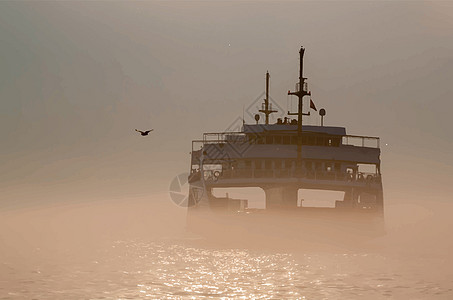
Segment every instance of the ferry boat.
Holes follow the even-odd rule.
[[[349,135],[345,127],[325,126],[323,120],[326,110],[320,109],[321,126],[303,125],[303,117],[310,114],[303,109],[304,97],[312,95],[308,88],[307,79],[303,75],[303,60],[305,49],[301,46],[300,55],[299,80],[294,91],[287,94],[298,98],[297,112],[289,112],[287,117],[278,119],[274,124],[270,123],[269,116],[276,111],[269,102],[269,73],[266,74],[266,96],[261,108],[255,116],[255,124],[244,124],[239,132],[203,133],[203,139],[192,141],[191,162],[189,178],[188,216],[190,228],[197,227],[193,217],[197,215],[198,219],[219,221],[220,216],[225,217],[225,224],[231,225],[246,220],[254,219],[253,215],[259,215],[262,220],[269,220],[269,216],[278,213],[282,216],[299,220],[313,219],[313,215],[322,212],[327,220],[343,218],[348,224],[352,217],[360,216],[363,223],[369,224],[376,220],[382,220],[384,208],[380,153],[380,137]],[[229,197],[215,197],[213,191],[217,188],[239,188],[242,187],[258,187],[265,191],[265,209],[249,209],[248,199],[233,199]],[[297,197],[300,189],[344,192],[342,199],[337,199],[332,207],[304,207],[303,202]],[[209,226],[204,222],[198,224],[198,228]],[[260,112],[264,117],[264,122],[260,122]],[[297,223],[290,226],[298,228]]]

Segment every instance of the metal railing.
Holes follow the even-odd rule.
[[[245,141],[246,139],[246,134],[242,132],[223,132],[219,133],[204,133],[203,136],[203,142],[207,143],[218,142],[225,142],[232,141],[230,142],[241,141]]]
[[[381,182],[381,175],[374,173],[366,173],[362,172],[356,173],[349,173],[330,171],[312,171],[289,169],[274,169],[270,170],[262,169],[237,169],[235,170],[204,170],[203,172],[205,181],[214,182],[224,179],[234,179],[273,178],[277,179],[294,178],[302,178],[314,180],[324,180],[361,183],[366,184],[375,184]],[[191,174],[192,178],[200,178],[201,173],[198,171]]]
[[[219,133],[203,133],[203,140],[194,140],[192,143],[192,151],[199,150],[194,148],[195,144],[201,144],[200,148],[206,144],[219,144],[223,143],[238,144],[242,144],[253,141],[249,141],[246,134],[242,132],[221,132]],[[359,147],[380,148],[380,138],[378,137],[367,136],[349,135],[343,135],[342,138],[342,144],[340,145],[345,145]],[[304,145],[302,146],[312,146],[310,145]]]

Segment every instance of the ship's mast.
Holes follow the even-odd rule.
[[[270,76],[268,71],[267,70],[266,77],[266,97],[264,100],[264,108],[258,111],[261,112],[265,114],[265,123],[266,125],[269,124],[269,115],[272,113],[277,112],[276,110],[272,110],[272,105],[269,109],[269,82]]]
[[[302,160],[301,154],[302,142],[302,115],[311,115],[308,113],[303,113],[303,97],[311,94],[305,86],[305,80],[308,79],[303,77],[303,58],[305,49],[302,46],[299,52],[300,56],[299,84],[299,87],[293,92],[288,91],[288,95],[294,95],[298,96],[298,113],[292,113],[288,112],[288,115],[298,115],[298,120],[297,124],[298,126],[297,131],[298,135],[297,150],[297,161],[300,167]]]

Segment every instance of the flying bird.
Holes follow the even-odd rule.
[[[141,133],[140,134],[143,136],[147,136],[152,130],[153,132],[153,129],[145,131],[141,131],[136,129],[134,130]]]

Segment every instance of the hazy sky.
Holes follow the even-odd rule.
[[[452,121],[453,99],[453,4],[438,2],[315,2],[279,2],[254,2],[0,2],[0,207],[16,203],[33,203],[120,198],[166,192],[172,177],[188,170],[191,140],[200,138],[203,132],[221,131],[242,115],[242,108],[251,104],[264,90],[265,70],[271,72],[271,97],[286,109],[287,93],[298,79],[298,49],[305,46],[305,69],[316,106],[327,109],[326,124],[346,127],[349,134],[381,136],[385,201],[396,201],[413,195],[451,199],[453,171],[453,144]],[[150,137],[142,138],[134,132],[134,128],[155,130]],[[317,124],[318,117],[307,118],[307,124]]]

